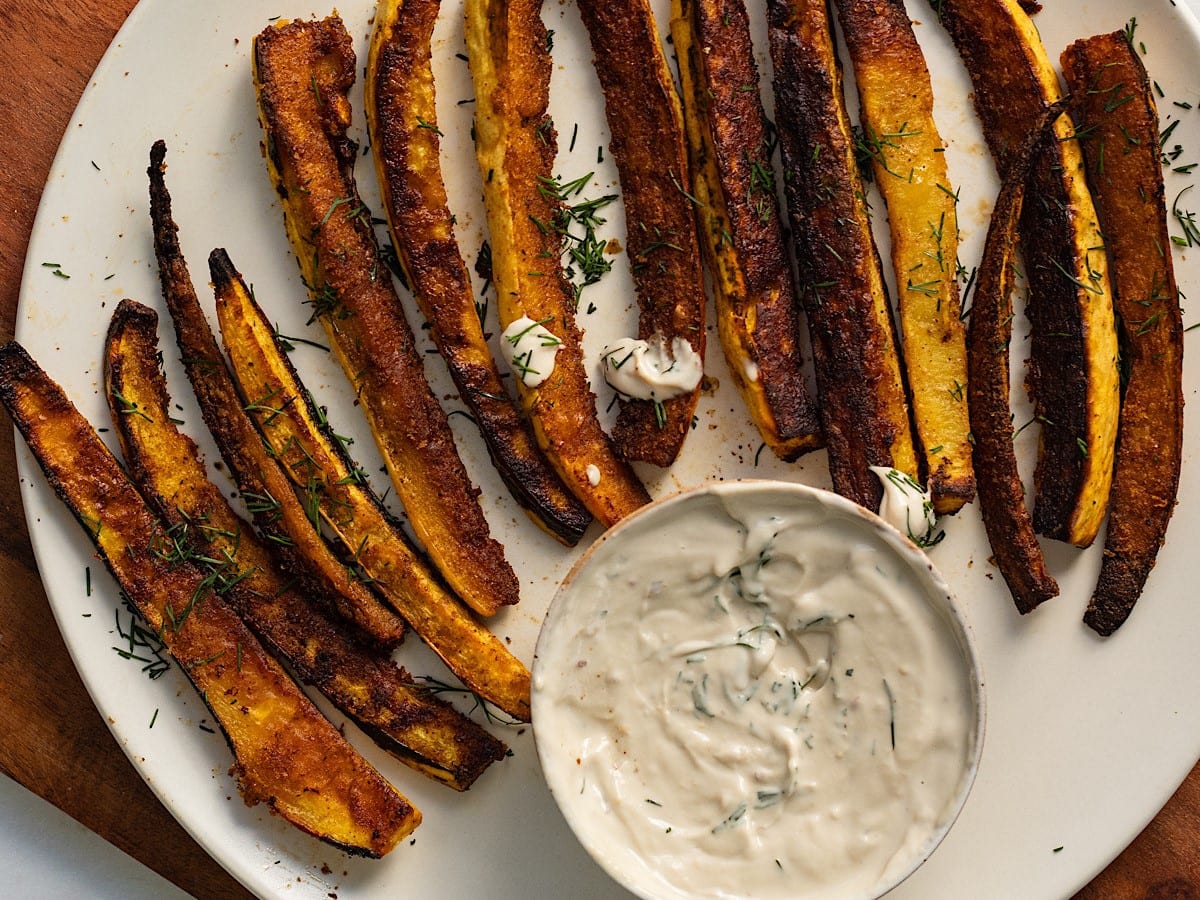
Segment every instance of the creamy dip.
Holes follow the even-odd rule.
[[[513,321],[502,333],[499,345],[501,353],[514,374],[528,387],[539,387],[550,375],[554,367],[556,355],[562,341],[545,327],[545,323],[523,316]]]
[[[669,347],[662,338],[647,341],[631,338],[622,338],[605,347],[602,356],[602,372],[607,383],[622,395],[634,399],[664,401],[691,391],[698,385],[703,375],[703,361],[687,340],[674,338]]]
[[[920,484],[915,478],[895,468],[870,465],[870,470],[877,476],[883,488],[883,494],[878,515],[920,546],[928,546],[940,541],[940,534],[935,534],[937,521],[933,508],[931,492]]]
[[[593,855],[626,886],[647,897],[783,898],[869,896],[904,877],[934,845],[960,807],[977,752],[978,685],[963,636],[926,566],[917,573],[893,547],[900,544],[843,501],[816,500],[817,492],[779,494],[749,482],[722,496],[707,492],[683,496],[629,522],[617,541],[602,541],[550,609],[534,667],[534,725],[545,777],[569,821]]]

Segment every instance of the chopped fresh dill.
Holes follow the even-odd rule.
[[[887,697],[889,708],[889,725],[891,744],[892,749],[895,750],[896,746],[896,728],[895,705],[895,698],[889,685],[885,677],[882,681],[884,690]]]
[[[126,642],[124,647],[115,645],[112,649],[121,657],[142,664],[141,669],[152,680],[159,678],[170,669],[171,663],[164,643],[157,634],[146,627],[144,621],[126,594],[122,591],[120,595],[122,606],[115,609],[116,630],[119,637]],[[126,616],[123,621],[122,614],[123,610]]]
[[[733,827],[743,820],[747,811],[747,804],[741,803],[727,816],[722,821],[712,828],[711,833],[715,834]]]
[[[275,338],[280,344],[284,351],[290,353],[296,349],[296,345],[301,344],[313,347],[327,352],[331,352],[330,347],[315,341],[300,337],[285,335],[279,329],[278,323],[273,328]]]
[[[473,713],[477,709],[481,710],[489,723],[510,726],[518,726],[523,723],[509,717],[501,711],[493,707],[491,703],[475,692],[467,688],[449,684],[429,676],[415,676],[417,686],[425,690],[432,695],[449,694],[459,694],[471,697],[473,701],[473,706],[469,712]]]
[[[418,128],[431,131],[440,137],[444,135],[442,131],[438,128],[436,124],[428,122],[420,116],[417,117]]]

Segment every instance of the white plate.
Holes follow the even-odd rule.
[[[974,507],[947,524],[948,538],[931,554],[956,589],[978,637],[990,695],[989,741],[974,792],[955,829],[925,867],[893,895],[901,898],[1064,897],[1098,871],[1154,815],[1200,754],[1200,656],[1193,647],[1200,609],[1191,596],[1187,541],[1200,527],[1200,483],[1187,467],[1197,451],[1192,431],[1186,449],[1181,505],[1142,604],[1115,638],[1099,641],[1079,621],[1098,569],[1099,549],[1046,548],[1064,594],[1027,618],[1018,617],[996,572]],[[187,3],[147,0],[137,7],[105,57],[72,120],[49,179],[31,242],[17,321],[17,336],[98,426],[108,424],[101,393],[101,342],[112,309],[124,295],[161,307],[150,238],[145,171],[151,140],[166,138],[176,219],[202,297],[209,249],[225,245],[285,334],[323,339],[316,327],[305,329],[304,294],[260,155],[248,60],[251,37],[285,9],[257,0]],[[463,796],[424,780],[395,763],[348,725],[349,736],[427,815],[414,840],[380,862],[351,860],[240,801],[227,770],[231,761],[221,736],[207,732],[207,711],[177,668],[155,682],[114,652],[116,592],[81,531],[60,506],[21,447],[23,497],[41,573],[65,640],[98,707],[143,777],[194,836],[241,881],[262,895],[364,897],[611,897],[620,893],[577,846],[541,782],[528,732],[501,729],[515,751]],[[786,467],[759,450],[712,336],[708,368],[723,388],[702,399],[697,427],[679,463],[654,486],[659,491],[724,476],[788,477],[827,487],[823,453]],[[524,603],[499,617],[497,628],[529,662],[540,616],[573,557],[531,525],[501,489],[465,416],[452,417],[468,466],[484,491],[486,512],[523,581]],[[996,182],[968,101],[966,76],[928,7],[912,5],[932,67],[953,181],[962,188],[963,261],[976,261]],[[557,171],[570,178],[596,169],[594,196],[612,185],[603,116],[586,40],[573,7],[548,3],[546,21],[555,31],[554,109],[562,147]],[[474,263],[483,221],[469,137],[471,89],[464,61],[460,6],[448,5],[435,38],[443,153],[464,249]],[[1171,141],[1186,148],[1179,164],[1200,159],[1200,112],[1171,105],[1200,100],[1200,41],[1192,14],[1167,0],[1154,0],[1139,11],[1138,37],[1147,45],[1146,64],[1165,93],[1161,114],[1182,120]],[[379,462],[340,372],[324,352],[303,345],[292,355],[340,431],[358,435],[354,449],[371,472]],[[1114,0],[1050,5],[1036,20],[1052,54],[1077,35],[1124,26],[1129,5]],[[618,269],[584,296],[590,347],[632,326],[628,273]],[[190,432],[202,433],[167,325],[161,331],[172,386]],[[1180,283],[1187,294],[1200,294],[1200,264],[1194,254],[1176,254]],[[371,9],[364,1],[340,9],[363,51]],[[415,641],[401,652],[402,662],[418,673],[444,674]],[[439,395],[453,394],[441,362],[431,355],[427,366]],[[624,238],[624,218],[613,206],[607,233]],[[1169,200],[1191,181],[1191,175],[1168,175]],[[362,161],[359,182],[373,200],[369,159]],[[1188,366],[1186,396],[1194,398],[1200,373]],[[1035,440],[1029,428],[1017,442],[1027,460]]]

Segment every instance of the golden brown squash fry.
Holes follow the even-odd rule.
[[[844,107],[843,83],[825,0],[768,0],[769,37],[775,75],[776,112],[785,171],[785,191],[799,260],[801,287],[812,342],[821,414],[834,489],[869,509],[877,509],[883,490],[869,466],[890,466],[915,477],[919,475],[893,322],[865,205],[865,196],[855,160],[853,135]]]
[[[699,231],[713,277],[718,330],[730,371],[765,443],[783,460],[792,460],[822,445],[819,420],[804,381],[799,340],[799,302],[795,296],[776,198],[772,155],[774,140],[769,138],[759,92],[745,89],[758,83],[746,7],[741,0],[674,0],[671,31],[680,68],[684,114],[701,225]]]
[[[1119,406],[1117,347],[1106,253],[1091,197],[1088,192],[1080,149],[1070,117],[1064,114],[1040,147],[1023,208],[1021,229],[1029,294],[1027,313],[1033,327],[1030,387],[1041,429],[1035,488],[1034,527],[1038,533],[1085,548],[1094,540],[1106,511],[1111,482]],[[964,61],[974,87],[974,101],[992,154],[1002,172],[1043,108],[1061,98],[1061,85],[1033,23],[1016,0],[934,0],[933,5]]]
[[[288,572],[314,586],[306,589],[329,599],[338,613],[383,646],[396,645],[404,636],[404,622],[361,582],[350,577],[346,566],[334,556],[315,529],[275,459],[266,453],[251,421],[245,413],[197,297],[179,243],[164,175],[165,145],[160,140],[152,146],[148,171],[153,236],[162,290],[174,327],[184,367],[198,400],[205,421],[264,535],[278,547],[278,552]]]
[[[639,304],[638,338],[671,347],[676,339],[686,341],[702,359],[705,347],[705,294],[696,233],[696,215],[686,187],[691,181],[680,103],[648,0],[579,0],[578,6],[593,49],[611,135],[610,148],[618,168],[627,222],[627,247]],[[692,391],[661,403],[623,399],[613,434],[614,443],[623,457],[669,467],[678,454],[691,428],[700,390],[699,383]]]
[[[406,765],[456,789],[465,791],[488,766],[505,755],[505,745],[418,685],[386,655],[357,642],[280,572],[268,547],[232,509],[222,492],[209,479],[195,443],[172,423],[165,380],[158,366],[157,315],[150,309],[127,299],[119,304],[109,328],[105,355],[106,393],[131,478],[169,529],[172,539],[209,558],[223,561],[222,574],[229,578],[222,595],[267,647],[307,682],[314,685],[382,747]]]
[[[376,7],[365,81],[365,102],[373,155],[392,239],[404,271],[422,311],[431,324],[431,334],[487,446],[492,461],[514,497],[539,526],[570,546],[578,542],[590,523],[590,514],[565,486],[538,449],[533,432],[506,391],[475,307],[471,282],[456,241],[439,160],[440,145],[431,62],[431,39],[441,0],[383,0]]]
[[[216,291],[218,320],[240,394],[270,452],[305,497],[304,505],[312,519],[321,518],[341,542],[346,555],[371,585],[394,607],[465,685],[515,718],[529,720],[530,673],[502,641],[472,618],[408,544],[402,530],[377,501],[304,388],[278,343],[270,324],[223,250],[210,255],[210,274]]]
[[[967,380],[966,341],[957,281],[957,195],[949,181],[942,141],[933,118],[933,96],[927,66],[902,0],[838,0],[839,19],[852,62],[859,97],[864,149],[869,154],[874,175],[887,208],[893,267],[897,281],[899,324],[916,434],[935,511],[940,515],[955,513],[976,494],[965,387]]]
[[[584,366],[580,331],[575,321],[573,290],[561,270],[562,236],[549,224],[559,221],[563,203],[543,187],[551,180],[557,137],[547,113],[551,64],[539,0],[466,0],[466,38],[476,96],[476,153],[482,177],[501,326],[506,327],[523,316],[542,323],[560,340],[551,377],[535,388],[516,378],[518,392],[540,445],[567,485],[603,525],[609,526],[649,501],[648,494],[627,463],[616,456],[597,419],[595,401]]]
[[[248,804],[266,802],[276,813],[303,830],[349,852],[376,857],[386,854],[418,825],[422,816],[347,743],[266,651],[214,589],[214,579],[193,562],[174,554],[170,538],[103,443],[61,391],[15,341],[0,349],[0,397],[57,494],[85,528],[103,560],[152,630],[156,631],[211,710],[233,750],[240,791]]]
[[[336,16],[320,21],[277,23],[256,36],[253,57],[260,116],[266,137],[268,172],[282,200],[288,234],[309,290],[314,316],[325,327],[335,352],[356,390],[396,491],[416,535],[445,580],[468,605],[485,616],[519,599],[519,584],[499,544],[491,535],[474,488],[457,452],[447,418],[424,378],[423,362],[379,252],[369,215],[358,196],[353,173],[356,145],[345,136],[351,118],[347,93],[355,80],[353,42]]]
[[[1027,137],[1023,150],[1014,153],[994,208],[977,277],[968,340],[968,399],[981,513],[995,561],[1022,615],[1059,593],[1057,582],[1049,575],[1025,500],[1025,491],[1015,458],[1010,400],[1010,345],[1013,315],[1012,294],[1016,277],[1015,259],[1018,224],[1036,146],[1062,110],[1051,107]]]
[[[1163,540],[1175,503],[1181,468],[1183,416],[1182,372],[1183,328],[1167,227],[1157,110],[1146,71],[1122,30],[1073,43],[1063,55],[1063,70],[1072,95],[1088,172],[1110,261],[1124,362],[1128,372],[1120,414],[1116,461],[1105,546],[1099,581],[1083,620],[1101,635],[1110,635],[1125,621],[1142,591]]]

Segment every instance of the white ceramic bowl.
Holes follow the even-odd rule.
[[[980,760],[985,720],[983,682],[971,635],[946,584],[922,551],[884,521],[835,494],[788,482],[745,481],[715,484],[657,501],[610,530],[577,562],[551,604],[538,641],[533,668],[533,728],[544,776],[564,816],[585,848],[614,879],[643,898],[740,897],[878,898],[913,872],[938,847],[966,800]]]

